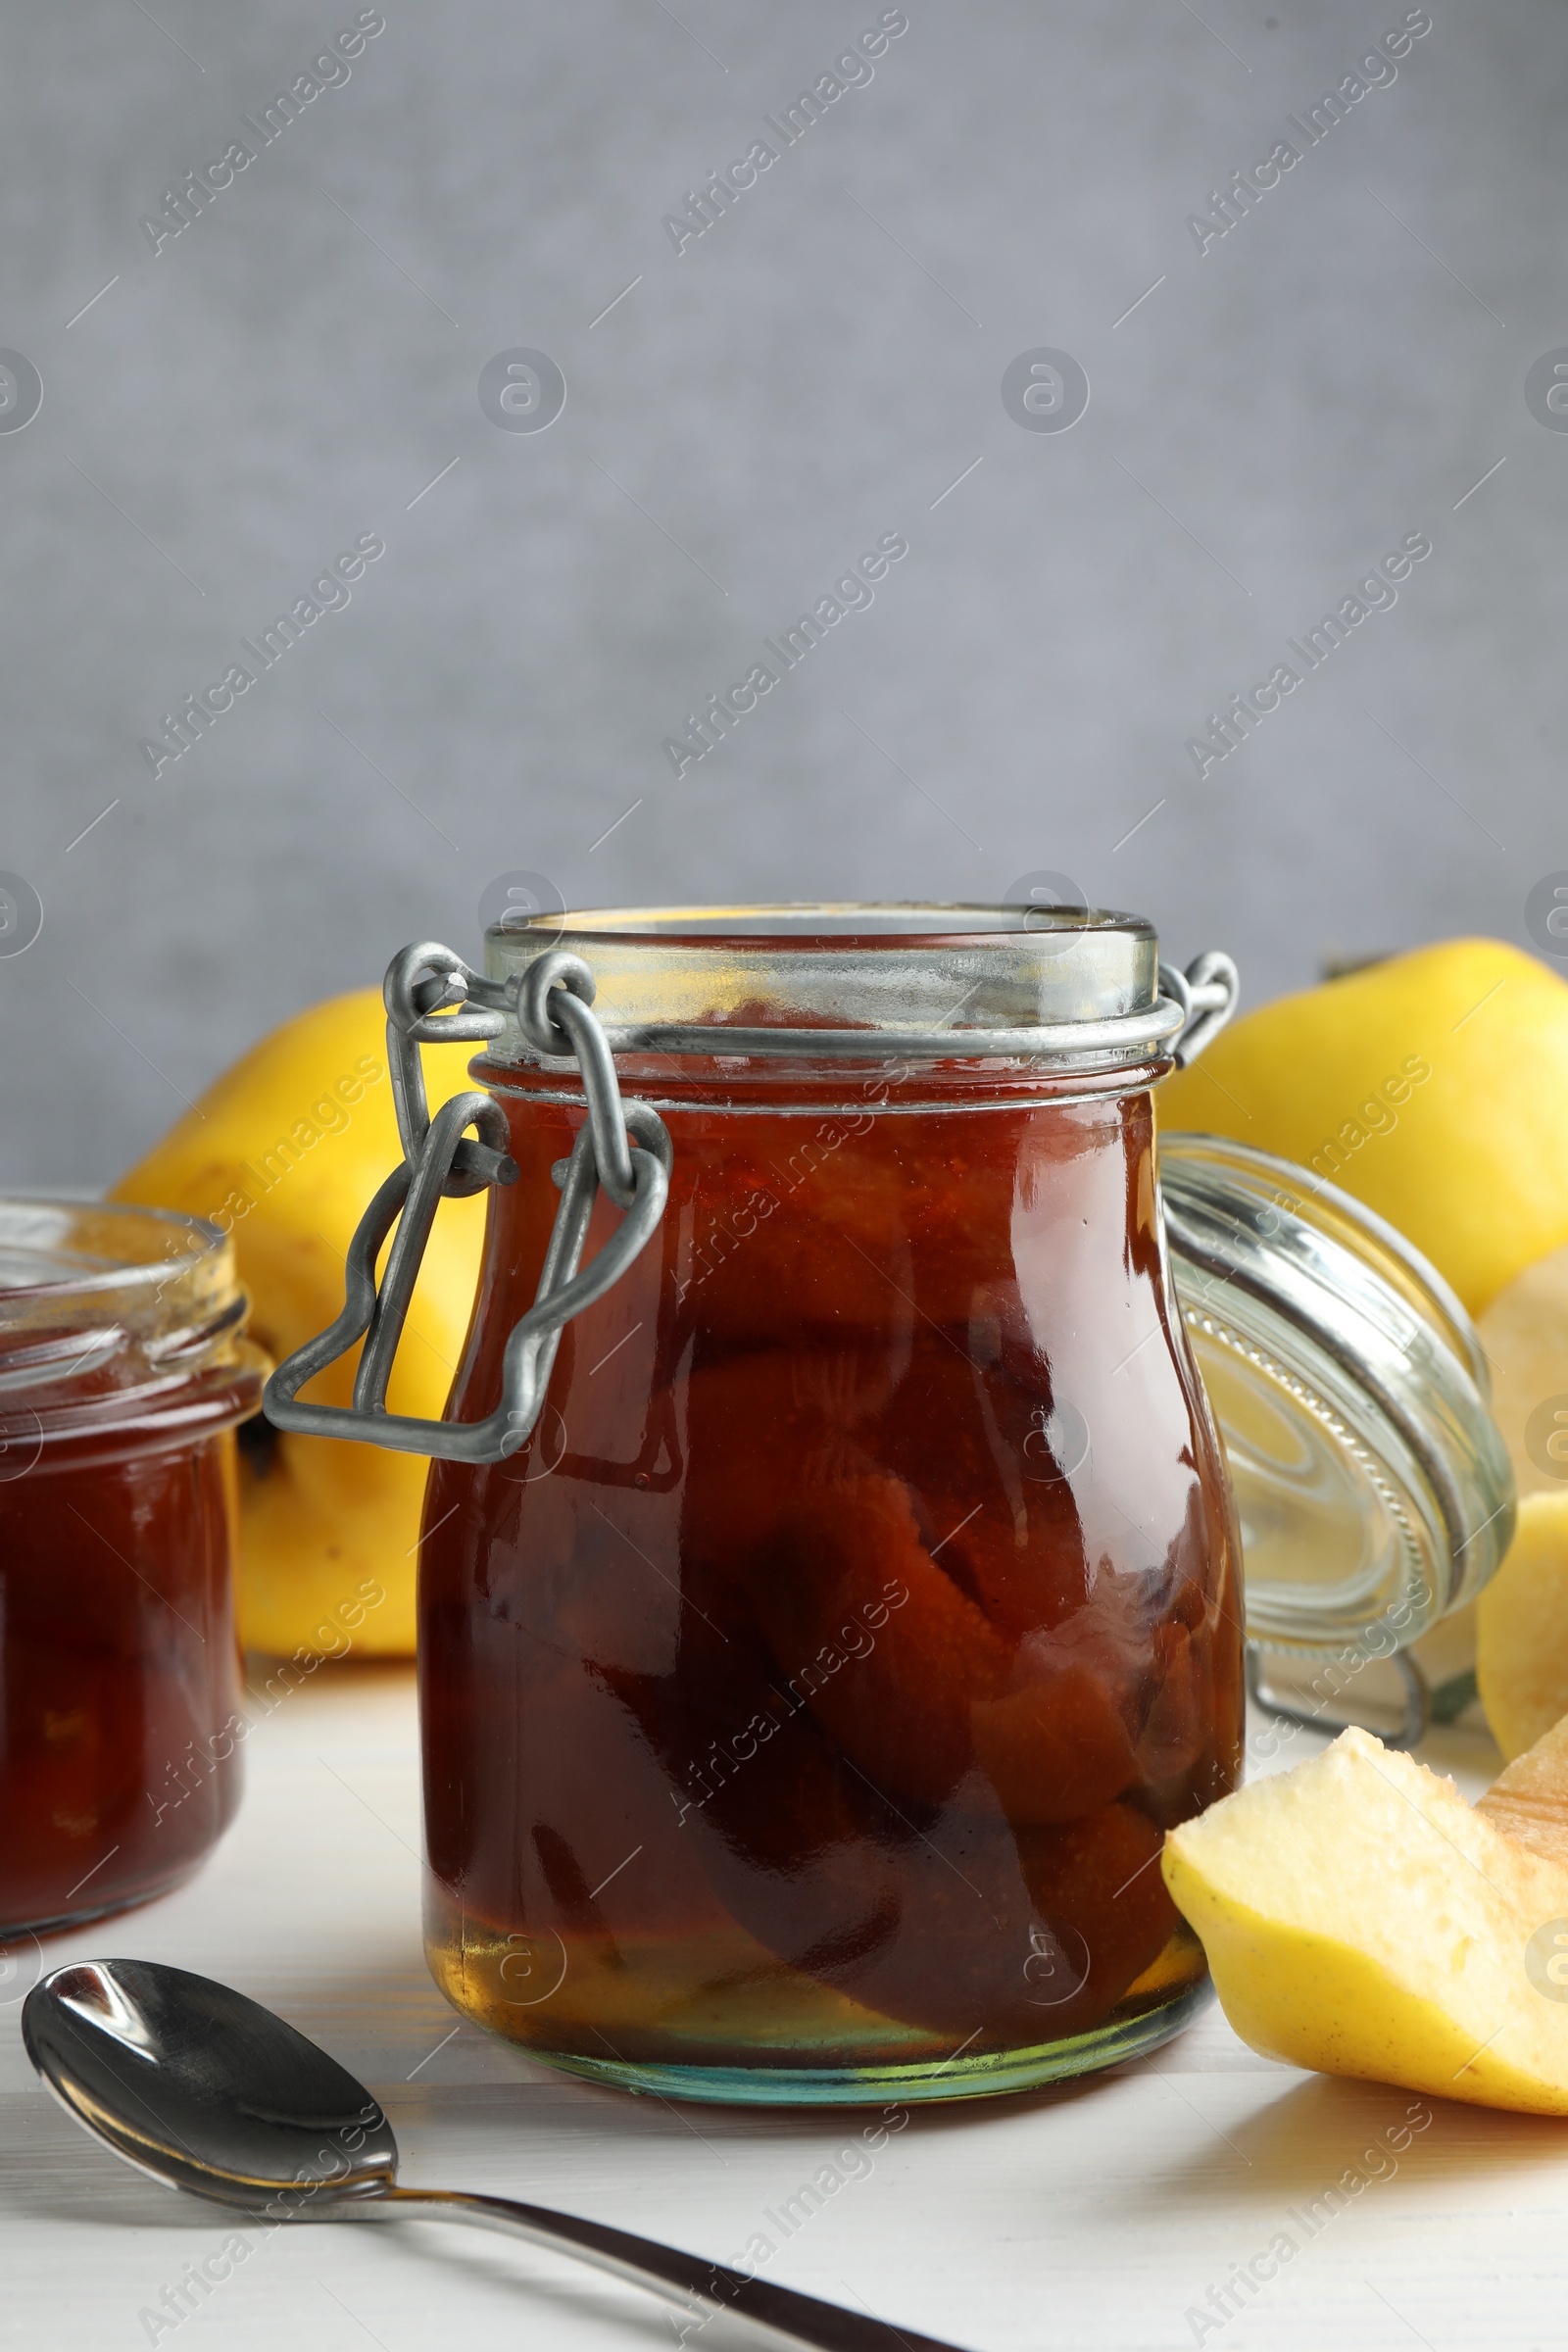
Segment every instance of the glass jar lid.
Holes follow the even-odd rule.
[[[1346,1194],[1291,1161],[1214,1136],[1162,1135],[1158,1155],[1165,1228],[1177,1298],[1224,1440],[1242,1531],[1250,1640],[1296,1650],[1386,1652],[1409,1645],[1439,1618],[1472,1598],[1498,1566],[1513,1533],[1514,1486],[1505,1446],[1489,1412],[1487,1364],[1467,1313],[1440,1274],[1395,1228]]]

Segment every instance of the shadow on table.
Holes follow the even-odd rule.
[[[73,2223],[146,2239],[149,2232],[174,2232],[189,2239],[188,2250],[148,2249],[147,2295],[155,2302],[163,2281],[209,2255],[238,2230],[253,2248],[237,2278],[253,2283],[272,2259],[307,2265],[314,2278],[329,2260],[330,2232],[354,2227],[362,2242],[375,2229],[381,2259],[400,2268],[412,2311],[527,2324],[537,2341],[550,2343],[562,2328],[615,2328],[616,2340],[670,2345],[671,2311],[657,2298],[548,2251],[425,2218],[371,2225],[299,2220],[258,2236],[258,2221],[210,2201],[161,2187],[93,2142],[40,2090],[41,2111],[26,2118],[25,2143],[0,2148],[0,2208],[38,2225]],[[755,2352],[757,2334],[718,2315],[700,2330],[704,2352]],[[807,2289],[853,2307],[854,2289],[814,2280]],[[587,2084],[577,2086],[595,2098],[614,2099],[622,2116],[644,2106]],[[463,2305],[456,2299],[478,2289],[484,2303]],[[540,2200],[574,2205],[570,2194]],[[670,2230],[669,2242],[684,2242],[684,2232]]]
[[[220,2209],[163,2187],[88,2137],[39,2086],[35,2104],[22,2091],[6,2094],[12,2129],[7,2144],[0,2148],[0,2206],[6,2214],[40,2222],[86,2222],[105,2228],[145,2230],[157,2225],[213,2229],[221,2225]]]
[[[632,2340],[660,2343],[666,2352],[679,2335],[682,2320],[656,2296],[604,2278],[567,2258],[447,2224],[416,2221],[387,2231],[415,2292],[416,2275],[423,2293],[446,2278],[455,2289],[483,2278],[490,2287],[513,2294],[516,2315],[540,2321],[555,2316],[612,2321]],[[759,2333],[716,2313],[687,2338],[703,2352],[758,2352]],[[854,2309],[854,2288],[844,2291],[831,2281],[780,2279],[778,2283],[801,2284],[801,2289]],[[680,2243],[680,2231],[659,2232]],[[542,2329],[535,2341],[550,2341]]]
[[[556,2331],[546,2322],[617,2328],[627,2341],[670,2346],[670,2322],[665,2305],[566,2259],[478,2233],[472,2228],[415,2220],[382,2225],[296,2222],[261,2238],[255,2221],[212,2202],[162,2188],[95,2145],[57,2110],[52,2116],[29,2120],[28,2146],[0,2152],[0,2205],[37,2224],[87,2223],[97,2231],[174,2232],[189,2239],[188,2253],[148,2249],[146,2294],[155,2303],[163,2280],[210,2254],[237,2230],[245,2234],[254,2249],[236,2278],[253,2283],[279,2255],[295,2266],[304,2260],[314,2277],[329,2257],[330,2232],[356,2228],[362,2239],[377,2229],[382,2260],[399,2265],[410,2296],[420,2311],[453,2312],[453,2294],[478,2287],[486,2293],[482,2307],[467,2306],[467,2317],[510,2318],[530,2327],[535,2341],[549,2342]],[[703,2333],[704,2352],[755,2352],[756,2338],[715,2320]]]
[[[1129,2162],[1119,2192],[1118,2211],[1126,2223],[1175,2221],[1212,2211],[1216,2194],[1233,2206],[1311,2205],[1339,2183],[1338,2206],[1390,2183],[1508,2184],[1521,2176],[1568,2158],[1568,2137],[1562,2120],[1477,2107],[1383,2084],[1319,2076],[1298,2081],[1266,2106],[1233,2122],[1213,2095],[1217,2078],[1184,2076],[1180,2094],[1211,2135],[1203,2156]]]

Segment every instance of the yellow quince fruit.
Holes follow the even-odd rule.
[[[1419,2092],[1528,2112],[1568,2115],[1568,1860],[1564,1860],[1565,1765],[1560,1742],[1517,1763],[1477,1809],[1451,1784],[1359,1729],[1348,1730],[1324,1752],[1288,1773],[1254,1782],[1168,1835],[1162,1864],[1171,1896],[1202,1940],[1225,2015],[1241,2037],[1265,2055],[1323,2072],[1401,2085]]]
[[[1173,1074],[1157,1095],[1161,1126],[1223,1135],[1290,1158],[1358,1198],[1399,1229],[1440,1270],[1474,1314],[1526,1267],[1568,1242],[1568,980],[1509,945],[1488,939],[1462,939],[1422,949],[1265,1005],[1232,1023],[1189,1069]]]
[[[402,1156],[386,1056],[384,1008],[378,991],[363,991],[322,1004],[282,1025],[220,1078],[154,1150],[118,1181],[113,1199],[193,1211],[232,1233],[240,1276],[252,1299],[251,1336],[277,1360],[325,1328],[342,1308],[347,1244],[373,1193]],[[241,1433],[241,1551],[238,1584],[240,1633],[247,1645],[274,1653],[410,1655],[415,1647],[415,1581],[426,1460],[364,1444],[278,1433],[259,1419]],[[388,1393],[390,1409],[440,1418],[460,1355],[474,1294],[485,1217],[485,1195],[442,1202],[424,1258]],[[421,1048],[431,1108],[466,1087],[469,1045]],[[351,1401],[358,1349],[311,1384],[312,1399],[341,1405]]]

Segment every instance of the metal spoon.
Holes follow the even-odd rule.
[[[50,2089],[78,2123],[150,2177],[274,2221],[389,2219],[412,2215],[470,2222],[577,2257],[657,2293],[690,2316],[692,2333],[717,2313],[739,2314],[768,2342],[810,2345],[826,2352],[956,2352],[958,2348],[714,2263],[578,2217],[494,2196],[398,2187],[395,2135],[375,2098],[328,2055],[262,2005],[216,1982],[160,1963],[116,1959],[65,1965],[32,1988],[23,2010],[23,2035],[28,2056]]]

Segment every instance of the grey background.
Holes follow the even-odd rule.
[[[3,1182],[108,1181],[252,1038],[316,997],[375,981],[393,948],[421,934],[472,951],[481,890],[504,868],[543,870],[569,904],[809,896],[994,896],[1036,867],[1073,874],[1091,899],[1151,913],[1176,956],[1230,946],[1251,1002],[1312,978],[1324,952],[1372,953],[1468,927],[1520,941],[1531,883],[1567,860],[1561,637],[1568,444],[1525,410],[1526,368],[1568,335],[1562,218],[1568,18],[1541,0],[1433,0],[1434,30],[1239,226],[1200,257],[1183,220],[1405,14],[1400,1],[1090,0],[907,0],[911,28],[715,228],[676,256],[661,219],[881,14],[836,1],[593,0],[399,5],[356,65],[155,260],[137,220],[306,66],[353,6],[10,0],[0,15],[1,338],[42,372],[42,411],[0,444],[5,642],[0,865],[27,876],[47,910],[38,942],[0,965]],[[1199,782],[1184,741],[1404,534],[1421,528],[1436,552],[1244,748]],[[885,531],[911,553],[718,750],[676,781],[661,741]],[[197,747],[153,781],[136,744],[363,531],[388,552]],[[1001,404],[1004,368],[1033,345],[1063,347],[1088,370],[1091,406],[1070,433],[1023,432]],[[497,430],[475,397],[484,362],[514,344],[544,349],[565,372],[565,412],[541,434]]]

